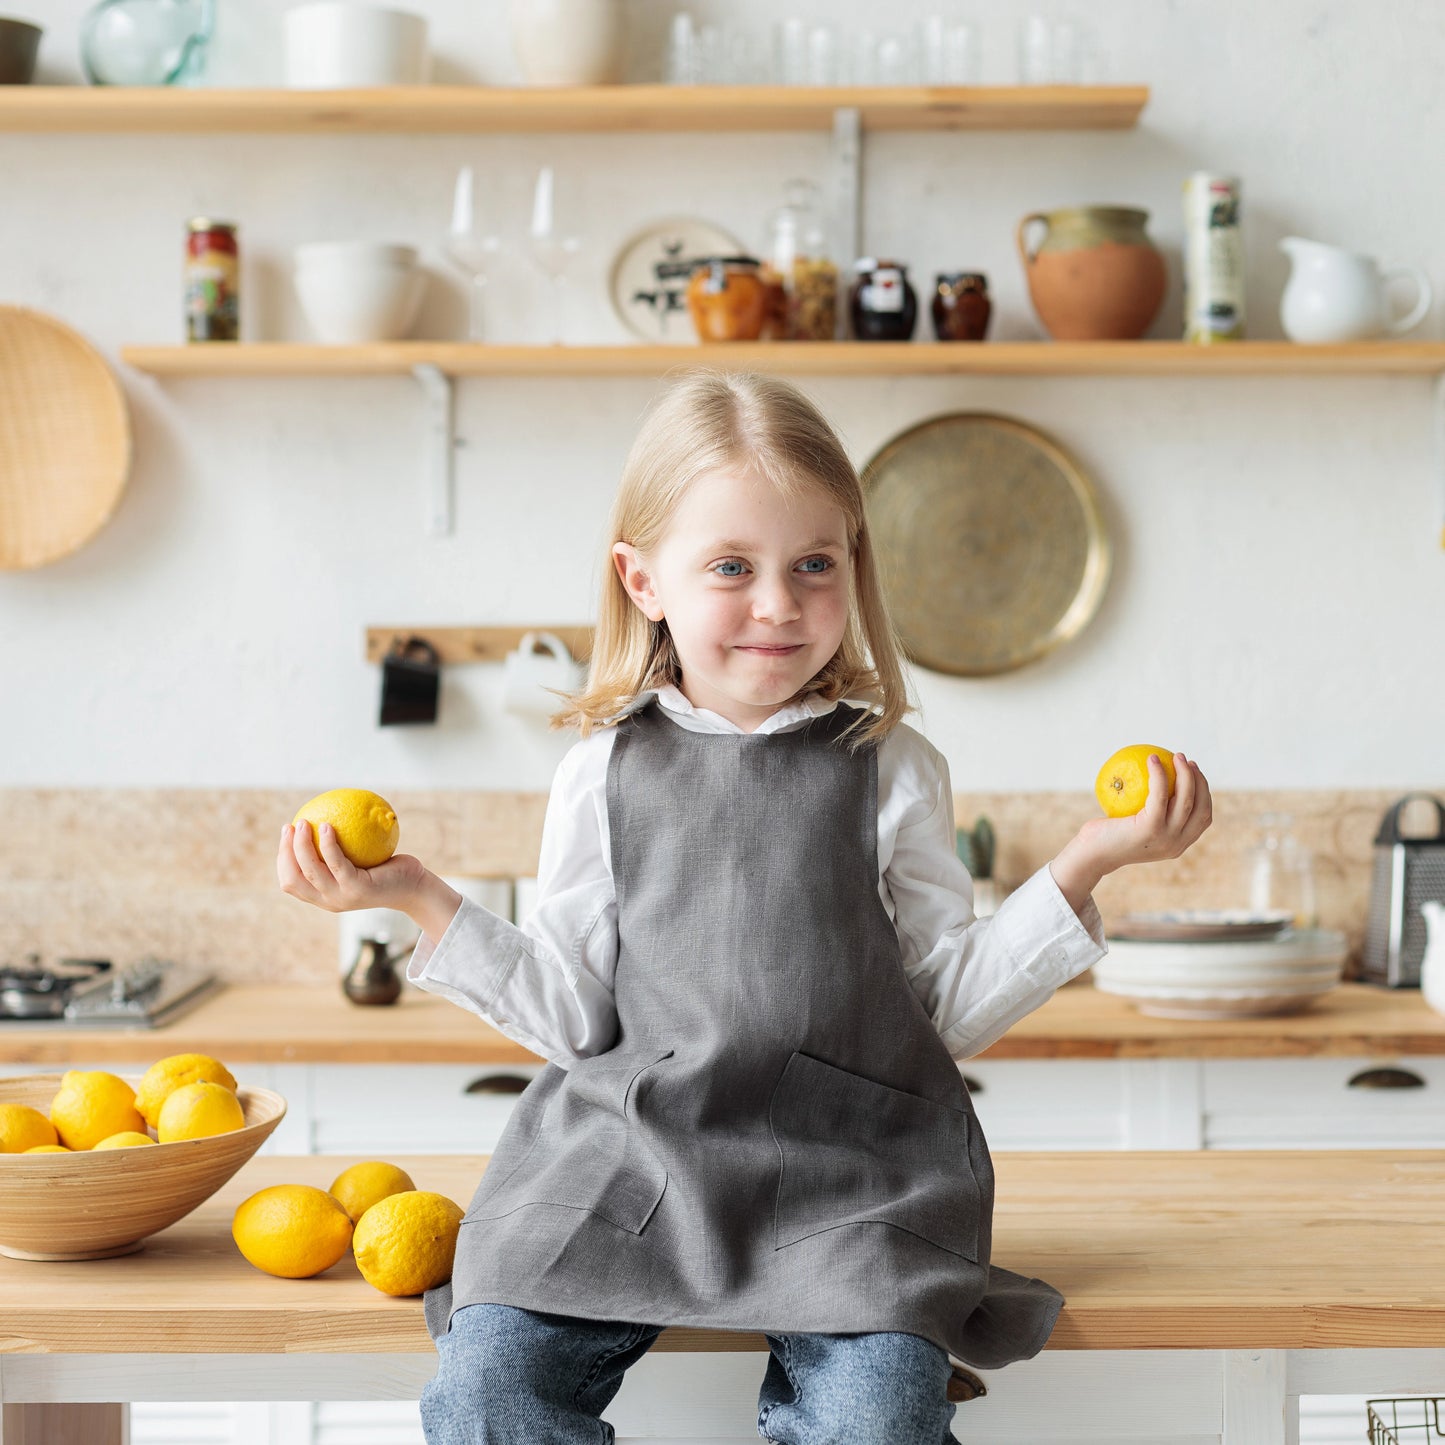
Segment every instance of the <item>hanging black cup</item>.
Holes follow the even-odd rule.
[[[436,723],[441,659],[435,648],[423,638],[412,636],[403,643],[396,641],[382,662],[382,689],[379,721],[382,726],[394,724]]]

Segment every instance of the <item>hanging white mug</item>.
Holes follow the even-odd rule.
[[[528,631],[522,638],[517,649],[507,655],[504,662],[503,705],[508,712],[535,718],[549,718],[564,706],[563,700],[547,689],[575,692],[585,679],[585,668],[572,658],[565,643],[554,634],[543,631]]]
[[[1302,343],[1339,343],[1401,335],[1416,326],[1428,312],[1433,298],[1429,281],[1418,268],[1405,266],[1381,270],[1372,257],[1297,237],[1284,237],[1279,244],[1292,261],[1292,271],[1281,300],[1281,325],[1288,339]],[[1402,314],[1396,314],[1387,289],[1395,279],[1410,280],[1418,291],[1415,303]]]

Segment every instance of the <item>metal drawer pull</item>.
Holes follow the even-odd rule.
[[[962,1079],[970,1095],[975,1095],[980,1094],[985,1091],[985,1087],[983,1083],[970,1076],[963,1074]]]
[[[464,1093],[469,1095],[488,1093],[510,1093],[519,1094],[527,1088],[531,1080],[525,1076],[505,1073],[478,1077],[465,1086]]]
[[[1364,1070],[1349,1079],[1348,1084],[1349,1088],[1388,1089],[1422,1088],[1426,1086],[1427,1081],[1412,1070],[1392,1067],[1379,1067]]]

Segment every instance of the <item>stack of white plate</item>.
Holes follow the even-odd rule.
[[[1345,935],[1335,930],[1291,928],[1287,915],[1254,913],[1241,910],[1191,910],[1127,915],[1111,932],[1108,954],[1093,967],[1095,988],[1129,999],[1144,1015],[1181,1019],[1228,1019],[1293,1012],[1302,1009],[1340,983],[1348,951]]]

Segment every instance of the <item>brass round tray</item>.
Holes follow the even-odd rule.
[[[1098,610],[1110,572],[1110,548],[1094,487],[1073,458],[1044,433],[1008,417],[985,413],[952,413],[925,421],[888,442],[867,464],[862,475],[871,532],[891,613],[909,658],[926,668],[955,675],[984,676],[1013,670],[1035,660],[1077,635]]]

